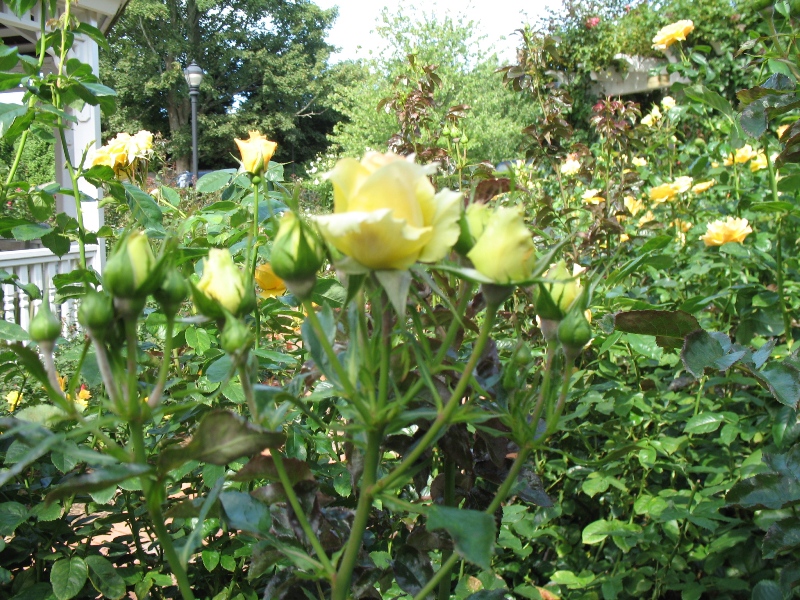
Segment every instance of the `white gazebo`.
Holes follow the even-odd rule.
[[[78,247],[74,244],[70,252],[60,258],[43,248],[7,251],[0,251],[0,269],[16,274],[21,283],[34,283],[53,300],[55,293],[52,279],[55,274],[71,272],[78,264]],[[41,10],[39,4],[20,17],[14,14],[8,5],[0,0],[0,37],[6,46],[16,46],[20,53],[34,54],[41,30]],[[100,142],[100,109],[96,106],[85,105],[81,111],[71,111],[77,120],[65,134],[69,154],[75,162],[87,147],[97,147]],[[79,0],[70,8],[74,17],[107,33],[123,10],[128,0]],[[15,286],[3,284],[3,319],[15,322],[26,328],[30,318],[40,301],[29,303],[27,295],[20,293]],[[77,34],[69,55],[91,66],[94,73],[99,74],[99,55],[97,42],[82,34]],[[96,231],[103,225],[103,214],[96,202],[82,202],[84,224],[89,230]],[[64,151],[57,135],[55,154],[56,179],[64,187],[72,187],[64,163]],[[87,261],[96,271],[101,272],[105,257],[103,243],[86,248]],[[58,196],[56,210],[75,216],[75,199],[70,196]],[[76,324],[74,303],[68,302],[61,306],[61,316],[67,326]],[[20,103],[24,94],[16,89],[0,94],[0,104]],[[81,179],[80,190],[92,198],[98,198],[97,189]],[[50,55],[45,62],[45,69],[55,70],[55,60]],[[65,5],[63,0],[59,0],[58,5],[61,11]]]

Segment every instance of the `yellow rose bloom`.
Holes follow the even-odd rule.
[[[782,125],[777,128],[777,138],[782,139],[784,134],[791,126],[792,125],[787,124],[783,125]]]
[[[691,20],[681,20],[666,26],[659,30],[655,37],[652,40],[654,49],[663,51],[676,42],[686,40],[687,35],[693,31],[694,25]]]
[[[676,195],[676,190],[671,183],[665,183],[650,189],[648,193],[650,200],[659,204],[667,201],[671,201]]]
[[[676,102],[674,98],[670,96],[667,96],[662,99],[661,104],[664,109],[668,111],[676,106]]]
[[[634,166],[641,167],[647,166],[647,164],[648,164],[646,159],[641,157],[635,157],[632,159],[632,163]]]
[[[209,252],[208,258],[204,260],[203,274],[196,288],[208,298],[216,301],[229,312],[235,315],[238,313],[246,294],[246,279],[244,274],[235,264],[229,250],[212,248]]]
[[[624,234],[620,234],[619,241],[620,243],[624,243],[628,241],[629,241],[630,238],[628,234],[622,233]]]
[[[472,249],[466,254],[477,271],[499,284],[511,284],[529,279],[536,259],[534,243],[530,232],[525,225],[519,208],[499,207],[492,214]]]
[[[707,225],[707,233],[700,237],[704,242],[706,246],[720,246],[726,243],[733,242],[742,243],[746,236],[752,233],[752,229],[749,225],[747,219],[731,217],[729,216],[725,221],[721,220],[717,220]]]
[[[77,398],[73,400],[74,405],[82,412],[88,407],[88,400],[92,397],[90,391],[82,385],[80,389],[77,394]],[[71,396],[69,399],[72,400]]]
[[[598,205],[603,202],[605,202],[605,198],[599,195],[602,191],[599,189],[589,189],[584,192],[582,196],[583,202],[586,204],[594,205]]]
[[[255,281],[261,289],[260,297],[275,297],[284,295],[286,291],[286,286],[283,280],[274,274],[271,264],[268,263],[257,266],[255,273]]]
[[[237,145],[242,158],[242,167],[247,172],[257,176],[262,176],[268,167],[268,164],[274,153],[277,147],[277,143],[271,141],[259,132],[255,131],[250,131],[248,140],[234,139]]]
[[[698,194],[708,190],[716,184],[716,180],[712,179],[707,181],[696,184],[690,189],[694,194]]]
[[[421,166],[401,156],[390,154],[368,153],[360,162],[351,158],[341,159],[326,177],[333,183],[334,199],[334,214],[314,217],[325,240],[341,252],[367,268],[379,270],[406,269],[416,262],[434,262],[443,258],[457,241],[460,233],[461,194],[447,189],[436,192],[427,175],[437,170],[435,165]]]
[[[671,184],[676,193],[683,193],[689,190],[692,186],[693,178],[688,176],[682,176],[675,179],[675,181]]]
[[[733,164],[744,164],[757,156],[757,153],[748,143],[742,147],[738,149],[734,153],[727,156],[724,163],[725,166],[730,166]]]
[[[655,216],[653,212],[648,210],[640,219],[638,222],[638,226],[641,227],[645,224],[651,222],[655,220]]]
[[[750,164],[750,168],[751,172],[757,172],[758,170],[767,169],[768,167],[767,157],[763,151],[760,151],[752,161]]]
[[[632,196],[625,196],[623,202],[625,207],[630,213],[633,216],[645,209],[644,203],[640,200]]]
[[[581,163],[574,158],[569,158],[561,165],[560,170],[561,174],[565,175],[570,176],[577,174],[581,169]]]
[[[22,400],[23,395],[20,391],[12,390],[6,394],[5,398],[9,405],[8,409],[11,413],[14,411]]]

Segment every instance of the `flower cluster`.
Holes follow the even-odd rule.
[[[114,171],[116,177],[120,179],[131,179],[134,171],[139,163],[149,161],[153,155],[153,134],[145,130],[141,130],[133,136],[127,133],[120,133],[103,146],[94,151],[90,161],[92,166],[103,165],[111,167]]]

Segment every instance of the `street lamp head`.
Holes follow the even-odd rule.
[[[191,91],[198,91],[203,78],[204,72],[196,63],[195,61],[192,61],[190,65],[184,69],[184,75]]]

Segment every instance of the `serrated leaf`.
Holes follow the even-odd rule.
[[[780,363],[770,363],[760,371],[757,374],[766,384],[776,400],[788,406],[797,408],[800,401],[800,370],[786,362]]]
[[[132,215],[139,223],[142,227],[159,230],[163,229],[162,225],[163,217],[162,211],[154,199],[149,195],[130,183],[126,182],[123,184],[125,192],[125,198],[130,209]]]
[[[159,455],[158,465],[160,473],[166,473],[190,460],[195,460],[219,466],[223,466],[238,458],[259,453],[266,448],[278,448],[285,440],[285,434],[278,432],[268,431],[247,422],[230,412],[222,410],[215,410],[206,414],[201,421],[190,442],[184,447],[169,447]]]
[[[0,339],[8,341],[28,341],[30,338],[27,332],[20,326],[9,321],[0,320]]]
[[[715,361],[723,357],[725,353],[719,341],[708,333],[702,330],[698,330],[686,336],[681,353],[681,358],[685,368],[696,378],[702,378],[705,368],[714,365]]]
[[[433,576],[433,569],[430,560],[427,555],[414,547],[406,544],[399,548],[392,563],[392,567],[397,584],[401,589],[412,596],[416,596]],[[433,598],[433,594],[429,594],[426,598]]]
[[[225,169],[208,173],[199,178],[196,184],[196,190],[200,193],[211,193],[219,191],[229,185],[237,169]]]
[[[772,524],[767,531],[762,544],[762,551],[764,559],[771,559],[776,557],[779,553],[783,553],[794,549],[800,546],[800,518],[796,517],[790,517]]]
[[[430,507],[427,513],[427,529],[431,531],[442,529],[446,530],[453,540],[456,550],[463,558],[484,569],[489,570],[496,534],[494,517],[484,512],[435,505]]]
[[[694,433],[701,434],[716,431],[724,420],[724,418],[721,414],[715,413],[701,413],[690,418],[687,422],[684,428],[684,433]]]
[[[692,332],[700,329],[699,323],[695,317],[688,313],[681,311],[635,310],[636,311],[621,312],[614,314],[614,330],[635,334],[654,336],[658,337],[659,346],[677,348],[681,347],[684,337]]]
[[[113,564],[104,557],[97,555],[90,555],[86,557],[85,561],[89,571],[89,578],[95,589],[105,597],[114,600],[119,600],[126,594],[126,586],[124,580],[117,572]]]
[[[252,497],[249,493],[233,491],[221,492],[219,499],[223,510],[223,515],[229,527],[258,534],[264,534],[269,532],[271,525],[270,511],[268,506]]]

